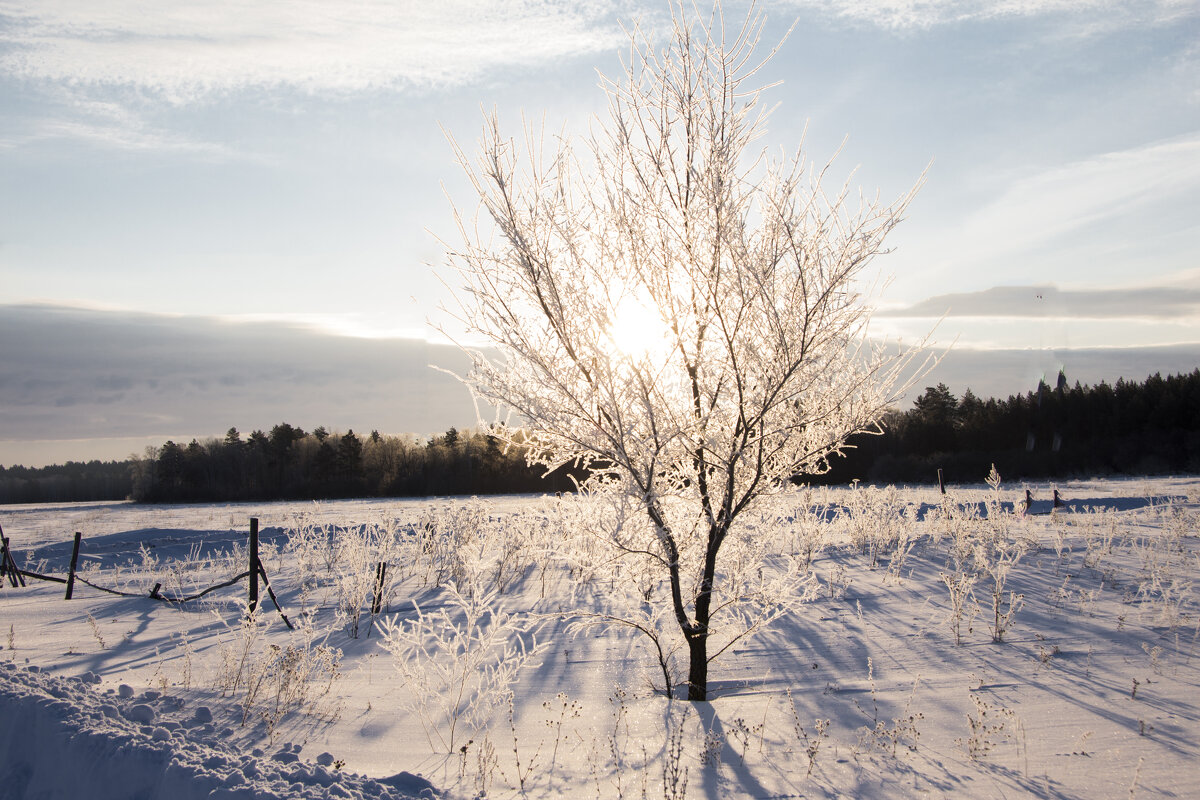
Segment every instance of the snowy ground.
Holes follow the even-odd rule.
[[[655,693],[657,665],[640,638],[614,631],[568,636],[566,610],[597,607],[603,586],[582,589],[554,566],[553,542],[532,535],[554,516],[552,498],[157,507],[110,503],[0,507],[0,522],[23,568],[64,576],[74,530],[84,533],[80,575],[95,584],[143,596],[114,596],[77,583],[71,602],[55,582],[0,588],[0,797],[412,797],[433,791],[447,796],[754,797],[1200,797],[1200,617],[1193,584],[1200,571],[1200,478],[1058,483],[1069,508],[1050,514],[1049,485],[1002,486],[1003,500],[1020,504],[1028,487],[1036,500],[1031,517],[1005,516],[1002,528],[1014,554],[1003,596],[1016,608],[1001,643],[993,642],[992,580],[979,575],[964,609],[956,645],[947,577],[954,577],[954,547],[987,526],[969,513],[939,514],[936,489],[816,492],[807,500],[836,509],[853,507],[903,529],[898,543],[866,553],[850,516],[825,513],[811,569],[817,594],[757,637],[740,642],[711,666],[711,702],[690,704]],[[508,634],[508,657],[476,666],[430,639],[425,654],[397,666],[379,622],[429,623],[444,647],[466,623],[448,586],[468,578],[492,588],[479,593],[515,616],[492,616],[474,632]],[[262,521],[262,562],[295,630],[289,630],[266,598],[254,625],[244,623],[245,581],[184,604],[168,604],[145,597],[156,582],[170,596],[190,595],[245,570],[248,519]],[[388,592],[381,620],[369,616],[377,555],[389,557]],[[423,686],[446,686],[456,674],[485,700],[456,706]],[[487,694],[487,677],[517,665],[535,638],[542,646],[501,690]],[[454,529],[492,533],[466,565]],[[412,545],[423,521],[452,547],[435,552]],[[505,562],[497,536],[544,547]],[[951,492],[965,508],[995,497],[985,486]]]

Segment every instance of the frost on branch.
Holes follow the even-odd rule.
[[[557,550],[573,577],[575,612],[569,632],[575,636],[597,626],[637,631],[653,666],[650,679],[657,689],[671,696],[676,686],[687,682],[678,662],[687,648],[672,610],[669,571],[663,567],[655,527],[636,503],[625,495],[584,490],[574,497],[563,498],[565,537]],[[805,553],[795,546],[814,515],[780,499],[738,519],[726,539],[712,592],[712,616],[709,627],[710,662],[815,596],[817,584]],[[705,537],[697,531],[677,537],[682,596],[695,598],[704,575]],[[689,513],[685,502],[665,502],[669,517]],[[682,530],[685,522],[681,515],[673,529]]]
[[[458,217],[463,243],[448,255],[461,280],[458,315],[471,335],[487,341],[502,355],[496,360],[470,349],[473,366],[465,380],[477,397],[504,410],[491,433],[529,449],[531,461],[551,467],[574,461],[592,468],[589,489],[628,499],[654,535],[636,557],[647,557],[670,587],[660,599],[688,645],[690,698],[705,698],[710,622],[730,607],[712,603],[719,552],[736,529],[734,521],[797,475],[820,473],[853,433],[872,431],[886,407],[899,398],[908,356],[867,339],[871,308],[862,285],[869,265],[913,195],[888,205],[821,188],[828,168],[815,169],[801,152],[781,160],[753,150],[768,118],[754,77],[767,58],[755,54],[764,19],[753,11],[742,24],[726,28],[723,19],[693,17],[673,6],[673,42],[660,53],[639,28],[632,29],[626,71],[603,82],[609,111],[579,146],[529,125],[520,141],[505,137],[495,114],[487,120],[478,157],[458,156],[481,201],[476,215]]]
[[[454,752],[462,736],[464,727],[474,732],[481,729],[492,710],[506,699],[519,672],[526,666],[536,666],[535,658],[545,649],[534,640],[528,622],[501,609],[496,591],[475,595],[463,595],[455,587],[446,587],[444,607],[426,613],[414,604],[415,616],[409,619],[389,618],[380,627],[383,635],[382,646],[392,655],[394,667],[404,680],[408,708],[417,714],[432,745],[444,752]]]

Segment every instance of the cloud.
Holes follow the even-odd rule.
[[[131,87],[183,102],[226,91],[287,86],[310,93],[339,93],[463,83],[508,66],[531,67],[586,53],[611,50],[622,34],[614,22],[614,3],[540,0],[494,3],[489,0],[446,0],[436,3],[398,3],[387,0],[215,0],[205,3],[159,2],[150,10],[139,0],[45,0],[36,4],[0,4],[0,72],[19,78],[95,86]]]
[[[1153,286],[1116,289],[1082,290],[1062,290],[1052,285],[995,287],[975,292],[938,295],[904,308],[880,309],[876,314],[880,317],[970,317],[1037,318],[1050,316],[1058,318],[1163,320],[1200,318],[1200,287],[1186,286]]]
[[[68,139],[102,147],[133,152],[170,152],[195,155],[215,159],[226,159],[237,155],[227,147],[210,142],[196,141],[182,135],[154,129],[139,120],[129,120],[123,123],[89,121],[85,119],[48,119],[37,122],[32,132],[0,137],[0,149],[17,148],[29,143],[49,140]]]
[[[1200,135],[1193,135],[1084,159],[1025,177],[1015,182],[995,200],[970,218],[960,237],[967,242],[980,242],[994,252],[1011,252],[1028,248],[1088,228],[1101,228],[1111,221],[1127,219],[1141,213],[1164,217],[1171,208],[1190,207],[1200,193]]]
[[[1195,4],[1188,0],[1147,0],[1131,3],[1117,0],[792,0],[792,5],[816,10],[843,20],[866,23],[888,29],[922,29],[963,22],[1057,15],[1072,17],[1081,35],[1104,30],[1115,30],[1132,25],[1167,25],[1196,14]]]
[[[5,453],[15,441],[160,437],[220,435],[232,425],[247,431],[285,421],[298,425],[425,435],[475,424],[475,411],[467,390],[453,378],[428,366],[433,363],[462,372],[468,364],[456,349],[415,339],[368,339],[339,337],[277,323],[234,324],[206,318],[96,311],[49,306],[0,306],[0,444],[0,464],[13,461]]]
[[[924,267],[932,279],[959,284],[965,275],[993,275],[1009,283],[1038,284],[1048,275],[1086,274],[1088,282],[1114,284],[1132,274],[1144,276],[1173,274],[1196,266],[1194,255],[1200,243],[1200,228],[1192,211],[1200,201],[1200,136],[1199,132],[1124,150],[1085,157],[1053,167],[1028,166],[1016,174],[977,172],[971,176],[977,193],[990,192],[993,199],[942,225],[928,241]]]
[[[413,339],[370,339],[336,336],[279,323],[231,323],[208,318],[12,305],[0,309],[0,464],[39,464],[91,458],[118,459],[169,439],[180,440],[220,436],[232,425],[244,432],[285,421],[302,426],[426,435],[475,425],[475,412],[465,387],[430,364],[461,372],[468,366],[457,349]],[[1200,344],[1170,347],[998,349],[954,348],[910,393],[911,400],[926,386],[945,381],[957,394],[969,387],[980,397],[1002,397],[1035,389],[1040,378],[1050,380],[1063,368],[1071,381],[1087,383],[1191,371],[1200,361]]]

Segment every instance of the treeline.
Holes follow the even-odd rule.
[[[565,469],[544,477],[544,469],[527,467],[523,451],[512,447],[506,453],[497,439],[484,433],[463,434],[454,428],[423,443],[410,436],[384,436],[375,431],[363,438],[353,432],[331,433],[321,426],[310,432],[283,422],[267,433],[257,429],[245,439],[232,427],[223,440],[193,441],[185,446],[170,441],[132,463],[132,499],[141,502],[215,502],[220,501],[487,494],[529,492],[568,491],[574,487]]]
[[[568,491],[574,488],[568,468],[545,476],[543,469],[526,466],[524,452],[514,447],[505,452],[494,436],[451,429],[422,443],[415,437],[329,432],[322,426],[310,432],[283,422],[267,432],[256,430],[245,437],[232,427],[223,439],[193,440],[185,445],[170,441],[125,461],[69,463],[42,468],[0,467],[0,503],[56,502],[127,499],[157,503],[393,497]]]
[[[31,468],[18,465],[6,468],[0,465],[0,503],[21,503],[123,500],[132,494],[132,474],[130,461],[105,461],[93,460],[86,462],[69,461],[65,464],[36,468]]]
[[[1060,373],[1053,387],[1042,381],[1034,392],[983,401],[968,390],[959,399],[943,384],[927,388],[908,411],[893,411],[884,418],[884,435],[854,437],[844,457],[833,458],[829,472],[796,480],[837,485],[859,480],[886,483],[931,483],[941,468],[948,483],[980,482],[994,463],[1004,479],[1178,473],[1200,473],[1200,371],[1186,374],[1084,386]],[[321,426],[309,432],[282,422],[267,432],[256,430],[244,438],[232,427],[223,439],[166,444],[123,462],[74,462],[42,468],[0,467],[0,504],[132,499],[144,502],[205,502],[570,491],[574,486],[564,469],[544,478],[541,469],[528,468],[518,448],[504,452],[493,436],[450,430],[423,443],[414,437],[331,433]]]
[[[1005,479],[1179,473],[1200,473],[1200,374],[1200,370],[1164,378],[1157,373],[1141,383],[1120,379],[1114,384],[1070,385],[1061,371],[1053,387],[1042,380],[1035,391],[1001,400],[981,400],[968,389],[957,399],[944,384],[927,388],[908,411],[891,413],[884,419],[884,435],[853,437],[854,449],[832,463],[830,472],[819,478],[820,483],[843,484],[856,479],[885,483],[935,481],[938,467],[949,482],[981,482],[993,463]]]

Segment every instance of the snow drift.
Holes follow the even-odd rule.
[[[91,687],[93,675],[72,679],[58,678],[0,663],[0,752],[6,754],[0,768],[0,798],[88,797],[92,800],[235,798],[389,798],[430,798],[436,795],[431,783],[406,771],[380,781],[334,770],[332,757],[323,753],[314,764],[301,761],[295,745],[283,743],[276,752],[239,753],[219,740],[223,732],[213,726],[211,713],[204,705],[191,708],[179,698],[149,690],[136,697],[129,687],[101,694]]]

